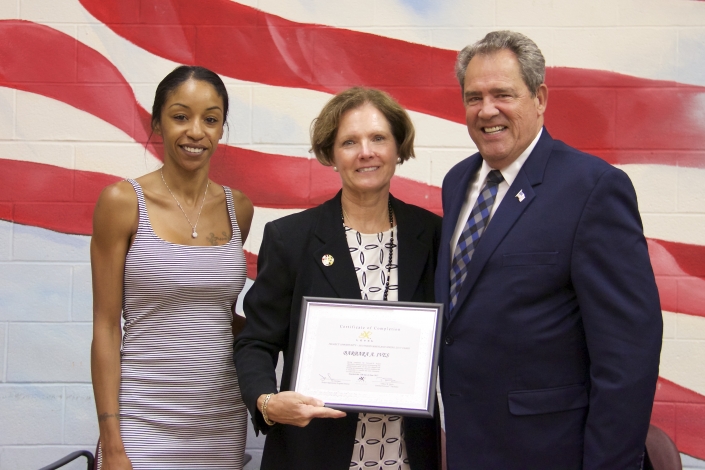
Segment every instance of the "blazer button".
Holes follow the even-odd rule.
[[[454,343],[454,338],[451,336],[447,336],[444,341],[446,345],[450,346],[451,345]]]

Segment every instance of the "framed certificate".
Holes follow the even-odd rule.
[[[292,390],[324,401],[326,406],[344,411],[382,413],[422,417],[432,417],[434,411],[443,304],[428,303],[393,302],[304,297],[292,373]]]

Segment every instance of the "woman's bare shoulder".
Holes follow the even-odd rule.
[[[240,211],[241,210],[246,214],[250,214],[250,219],[253,212],[254,208],[253,204],[249,198],[241,191],[236,189],[231,189],[233,200],[236,210]]]
[[[113,208],[118,208],[123,207],[128,208],[136,206],[137,202],[137,195],[131,183],[125,180],[122,180],[105,187],[102,191],[98,200],[98,205],[107,205]]]
[[[129,181],[119,181],[104,188],[99,197],[96,206],[94,214],[94,235],[99,234],[102,229],[133,232],[136,228],[136,222],[138,219],[138,202],[136,193]]]

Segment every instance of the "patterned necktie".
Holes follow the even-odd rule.
[[[481,236],[489,222],[489,218],[498,188],[498,184],[504,179],[499,170],[493,170],[488,173],[486,183],[473,207],[455,248],[450,273],[450,312],[457,302],[459,293],[462,285],[467,276],[468,266]]]

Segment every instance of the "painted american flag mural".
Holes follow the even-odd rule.
[[[103,186],[127,177],[136,177],[160,167],[159,141],[149,138],[149,112],[156,83],[177,64],[197,64],[213,69],[224,78],[232,101],[229,131],[212,161],[211,178],[245,192],[257,207],[247,246],[250,279],[256,275],[256,258],[265,222],[327,200],[341,186],[337,175],[308,155],[308,126],[331,94],[356,84],[386,89],[409,110],[417,128],[417,158],[399,168],[391,189],[397,197],[440,213],[440,184],[449,167],[475,151],[465,128],[460,93],[452,71],[456,51],[494,29],[515,29],[532,37],[547,56],[549,97],[546,125],[553,136],[619,166],[629,174],[636,187],[664,313],[664,341],[659,384],[652,421],[666,431],[685,454],[705,461],[705,2],[693,0],[495,1],[459,0],[244,0],[0,0],[0,361],[0,468],[32,468],[35,456],[61,455],[64,448],[91,443],[97,438],[89,385],[90,285],[87,249],[94,203]]]

